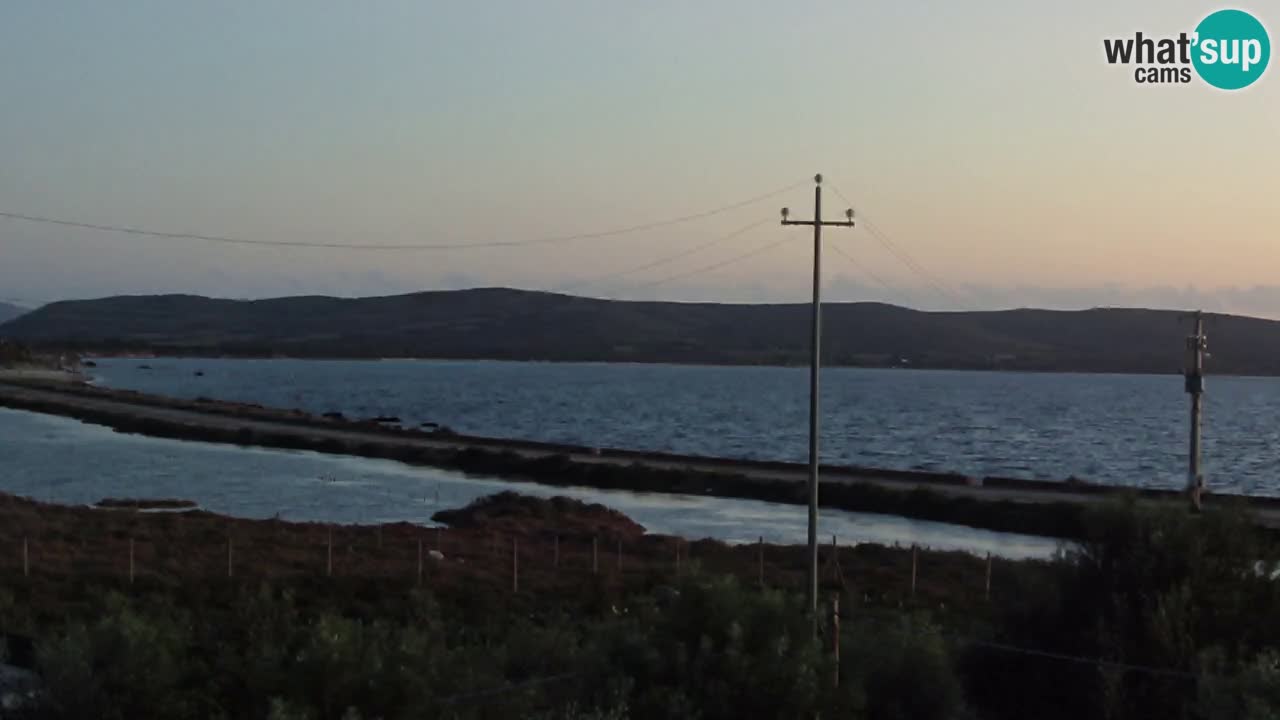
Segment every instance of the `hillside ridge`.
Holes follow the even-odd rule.
[[[299,296],[252,300],[217,299],[194,295],[133,295],[54,302],[0,325],[0,335],[36,346],[92,352],[152,352],[158,354],[373,358],[377,357],[794,365],[808,362],[809,304],[745,304],[614,300],[505,288],[479,288],[356,298]],[[1179,372],[1188,325],[1181,311],[1131,308],[1076,310],[922,311],[878,302],[844,302],[824,304],[824,362],[852,366],[1104,372]],[[1208,313],[1205,324],[1210,343],[1210,373],[1280,376],[1280,321]]]

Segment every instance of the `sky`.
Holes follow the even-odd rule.
[[[812,231],[778,225],[781,205],[803,220],[813,213],[812,175],[824,173],[824,216],[840,216],[849,198],[860,225],[824,231],[825,299],[884,301],[931,309],[1119,306],[1192,308],[1280,317],[1280,201],[1280,60],[1250,89],[1224,93],[1202,84],[1138,85],[1130,68],[1106,64],[1102,39],[1187,32],[1219,5],[1185,1],[1044,3],[1021,0],[824,2],[555,0],[458,3],[417,0],[202,3],[9,0],[0,14],[0,212],[201,235],[359,245],[480,243],[596,233],[698,214],[768,194],[768,198],[703,217],[637,232],[517,247],[398,251],[251,246],[120,234],[0,218],[0,299],[28,303],[125,293],[186,292],[234,298],[305,294],[369,295],[476,286],[560,289],[605,297],[743,302],[806,301],[810,296]],[[1250,9],[1277,35],[1280,7],[1258,4]]]

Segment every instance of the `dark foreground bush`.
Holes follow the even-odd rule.
[[[1280,585],[1273,579],[1277,568],[1275,550],[1242,512],[1220,510],[1195,517],[1179,507],[1141,510],[1131,504],[1108,506],[1089,514],[1086,540],[1043,575],[1028,575],[996,619],[997,638],[1010,644],[1105,661],[1092,663],[1023,655],[978,648],[969,653],[965,666],[971,699],[991,718],[1133,718],[1242,717],[1246,706],[1280,714],[1275,657],[1280,645]]]
[[[831,687],[832,667],[797,597],[694,575],[679,586],[590,618],[552,612],[537,618],[514,612],[466,625],[448,620],[462,615],[422,594],[399,617],[368,620],[345,617],[334,609],[304,610],[294,598],[268,590],[243,596],[222,612],[110,596],[94,614],[97,619],[73,623],[40,645],[38,658],[46,689],[37,718],[301,718],[321,720],[364,718],[702,718],[706,719],[848,717],[866,707],[871,718],[944,717],[958,705],[958,693],[944,693],[945,704],[913,702],[916,682],[954,686],[948,660],[934,648],[921,655],[914,645],[891,648],[897,659],[887,664],[849,664],[839,689]]]
[[[1054,563],[1007,563],[1010,590],[995,597],[1002,604],[978,618],[922,605],[896,612],[859,606],[864,590],[844,593],[840,666],[838,670],[798,596],[689,571],[680,585],[620,599],[601,589],[584,589],[581,595],[537,598],[443,589],[435,596],[366,583],[324,595],[221,589],[214,598],[176,588],[128,599],[82,588],[76,618],[59,627],[43,627],[36,657],[46,686],[37,718],[260,718],[322,720],[369,718],[723,719],[832,717],[874,720],[945,720],[949,718],[1162,718],[1207,720],[1280,717],[1280,603],[1274,549],[1245,516],[1227,511],[1190,516],[1180,508],[1153,510],[1115,504],[1089,514],[1087,540]],[[0,625],[30,622],[28,611],[0,592]]]

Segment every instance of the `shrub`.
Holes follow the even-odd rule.
[[[1023,584],[998,615],[998,631],[1004,640],[1019,646],[1189,674],[1199,673],[1204,652],[1217,648],[1231,675],[1245,667],[1239,663],[1269,648],[1280,648],[1280,627],[1256,620],[1280,612],[1280,591],[1271,577],[1276,568],[1275,552],[1248,517],[1237,509],[1219,509],[1195,517],[1180,507],[1140,507],[1132,501],[1102,506],[1086,516],[1086,538],[1044,574],[1025,574]],[[966,672],[974,699],[995,717],[1183,717],[1192,710],[1197,698],[1197,683],[1188,677],[976,650],[966,658]]]

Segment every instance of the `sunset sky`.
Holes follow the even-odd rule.
[[[469,243],[602,231],[706,211],[804,181],[820,171],[923,272],[912,269],[865,229],[828,231],[827,237],[861,264],[827,253],[831,300],[883,300],[932,309],[1120,305],[1192,307],[1280,317],[1280,66],[1243,92],[1221,92],[1204,85],[1135,85],[1132,67],[1106,65],[1103,38],[1187,33],[1218,6],[1186,1],[1046,3],[1021,0],[828,2],[511,0],[485,3],[272,1],[256,3],[10,1],[0,14],[0,211],[99,223],[242,238],[364,244]],[[0,219],[0,298],[33,302],[121,293],[184,292],[240,297],[309,293],[360,295],[470,286],[563,287],[609,297],[746,301],[807,299],[811,242],[806,230],[778,227],[779,206],[807,219],[812,211],[811,183],[713,217],[644,232],[518,248],[402,252],[256,247],[131,236]],[[754,222],[769,221],[741,235],[669,263],[592,284],[587,280],[673,256]],[[786,244],[717,270],[694,272],[786,238]],[[1250,9],[1278,36],[1280,5]],[[828,215],[841,213],[845,204],[828,189]]]

